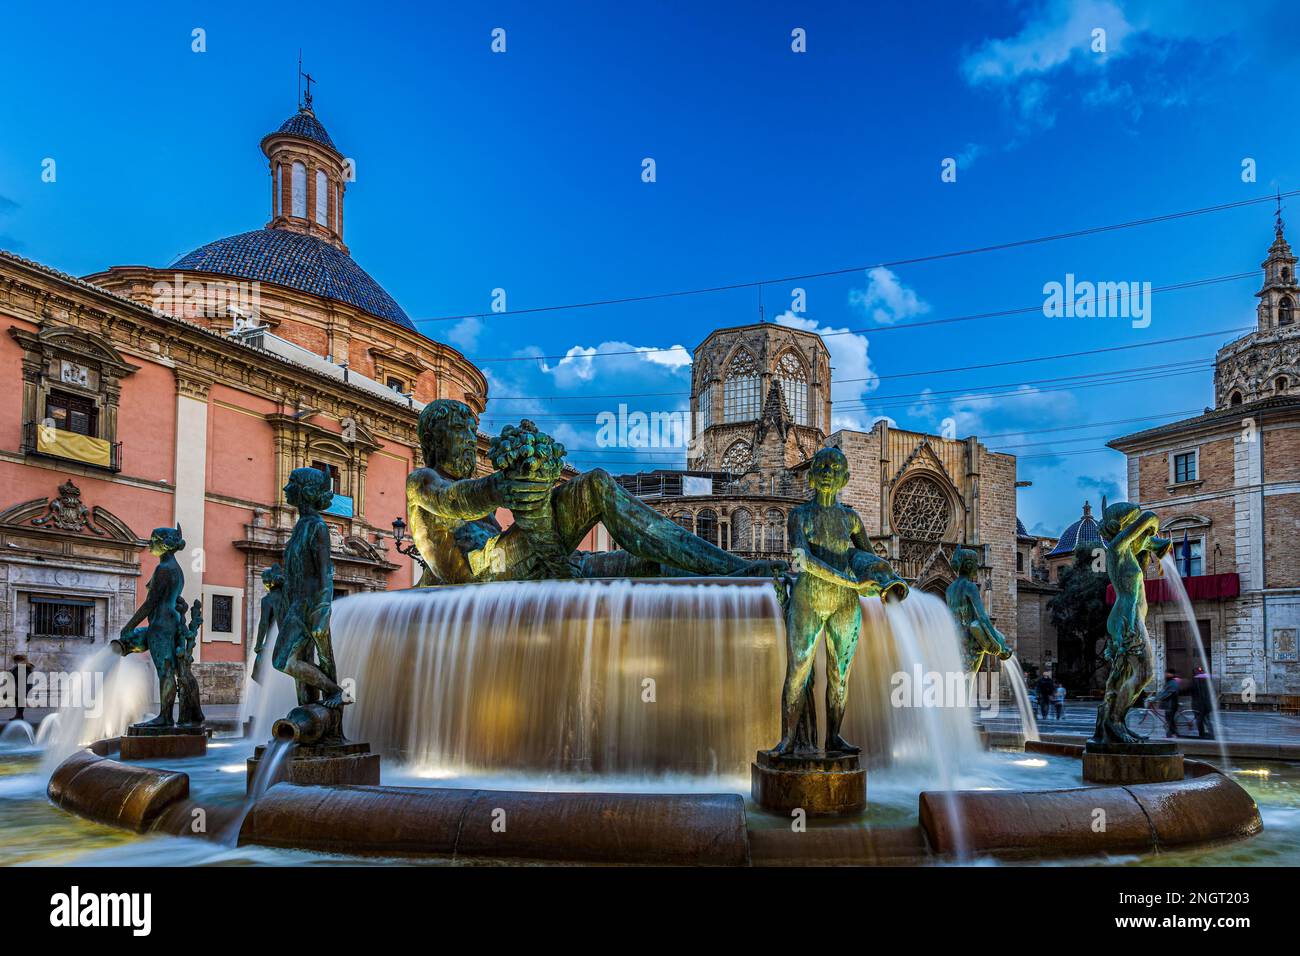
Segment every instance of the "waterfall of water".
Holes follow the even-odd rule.
[[[1212,675],[1210,663],[1197,623],[1193,607],[1184,585],[1175,560],[1171,554],[1167,554],[1160,560],[1163,574],[1173,592],[1181,614],[1188,630],[1194,638],[1201,665],[1207,675]],[[1227,747],[1217,701],[1218,689],[1212,685],[1209,697],[1211,708],[1212,729],[1219,750],[1223,768],[1230,769]]]
[[[279,628],[273,624],[267,636],[262,655],[247,667],[240,699],[238,718],[241,736],[245,727],[249,728],[248,737],[261,738],[268,736],[275,720],[289,712],[297,703],[295,685],[292,678],[274,669],[271,659]],[[259,679],[254,678],[255,671]]]
[[[340,675],[355,676],[357,702],[345,710],[345,731],[400,761],[442,777],[478,771],[648,776],[666,774],[745,776],[756,750],[774,745],[779,736],[779,703],[785,657],[783,625],[770,581],[554,581],[497,583],[352,596],[336,605],[331,626]],[[912,764],[941,785],[980,750],[965,699],[946,706],[894,706],[890,700],[896,674],[964,674],[956,632],[942,600],[916,592],[888,612],[877,600],[865,600],[862,636],[851,679],[844,738],[861,746],[869,762]]]
[[[130,724],[145,718],[155,692],[156,676],[147,654],[120,657],[108,645],[102,645],[88,651],[77,663],[71,673],[77,678],[78,691],[70,695],[72,699],[61,701],[60,709],[43,720],[36,741],[46,748],[43,761],[49,772],[79,748],[96,740],[123,735]]]
[[[249,784],[246,798],[236,818],[217,835],[217,842],[230,846],[236,846],[244,820],[254,804],[270,787],[284,779],[285,765],[297,745],[292,741],[277,739],[272,739],[263,751],[253,778]]]
[[[8,722],[0,733],[0,748],[24,748],[31,747],[36,742],[32,727],[26,720],[15,719]]]
[[[1040,733],[1022,669],[1017,657],[1013,654],[1010,658],[1002,662],[1002,675],[1009,680],[1021,721],[1023,733],[1026,741],[1040,741]]]

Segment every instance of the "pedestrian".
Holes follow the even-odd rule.
[[[1053,699],[1055,710],[1055,718],[1059,720],[1063,719],[1064,713],[1064,705],[1066,697],[1066,690],[1063,684],[1057,680],[1055,687],[1054,699]]]
[[[1180,684],[1176,672],[1167,668],[1165,676],[1165,684],[1157,699],[1157,703],[1163,704],[1169,737],[1179,737],[1175,721],[1178,708],[1178,701],[1180,690]]]
[[[1213,689],[1209,675],[1205,671],[1203,667],[1197,665],[1192,682],[1192,701],[1196,719],[1198,734],[1201,739],[1213,739],[1215,735],[1212,718],[1213,714]]]
[[[1038,706],[1041,719],[1047,719],[1049,715],[1051,704],[1055,691],[1055,683],[1050,674],[1044,672],[1040,677],[1036,686]]]
[[[15,720],[24,720],[24,707],[31,690],[33,678],[27,656],[16,653],[13,657],[14,666],[7,672],[12,675],[15,698]]]

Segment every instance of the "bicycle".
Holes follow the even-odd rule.
[[[1168,724],[1163,707],[1158,703],[1155,697],[1151,697],[1144,706],[1132,708],[1125,717],[1125,725],[1130,732],[1142,737],[1160,737],[1168,735]],[[1179,736],[1193,737],[1198,735],[1196,716],[1193,710],[1180,707],[1175,715],[1174,726]]]

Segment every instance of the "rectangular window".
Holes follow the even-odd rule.
[[[1185,577],[1204,575],[1204,538],[1187,538],[1185,554],[1184,543],[1181,538],[1175,538],[1171,554],[1177,565],[1179,573]]]
[[[724,419],[727,423],[753,420],[759,418],[760,402],[760,380],[757,376],[741,375],[728,378],[724,383]]]
[[[405,384],[400,378],[389,376],[386,382],[388,388],[400,393],[406,393]]]
[[[234,596],[227,594],[213,594],[211,598],[211,622],[209,626],[212,631],[227,634],[233,633]]]
[[[31,595],[29,599],[30,605],[30,636],[37,638],[67,638],[92,639],[94,635],[94,602],[89,600]]]
[[[1197,480],[1197,451],[1178,453],[1174,455],[1173,470],[1173,479],[1174,483],[1188,482]]]
[[[93,437],[98,437],[97,427],[98,423],[97,408],[94,402],[86,398],[55,390],[51,390],[46,399],[45,418],[57,429]]]
[[[1023,552],[1017,551],[1016,558],[1016,571],[1023,574],[1024,568],[1024,556]]]
[[[698,428],[700,432],[710,427],[712,423],[712,384],[702,390],[697,399],[697,406]]]

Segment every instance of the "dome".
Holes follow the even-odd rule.
[[[1048,553],[1047,557],[1070,556],[1079,546],[1100,545],[1099,523],[1092,516],[1090,503],[1085,503],[1082,517],[1070,525],[1063,531],[1055,547]]]
[[[304,107],[290,117],[275,131],[267,136],[280,135],[291,135],[310,140],[337,152],[337,148],[321,123],[316,118],[310,107]]]
[[[413,331],[415,326],[394,299],[344,252],[330,243],[313,236],[281,229],[265,228],[217,240],[192,251],[174,263],[171,268],[220,274],[244,280],[266,282],[342,302]]]

